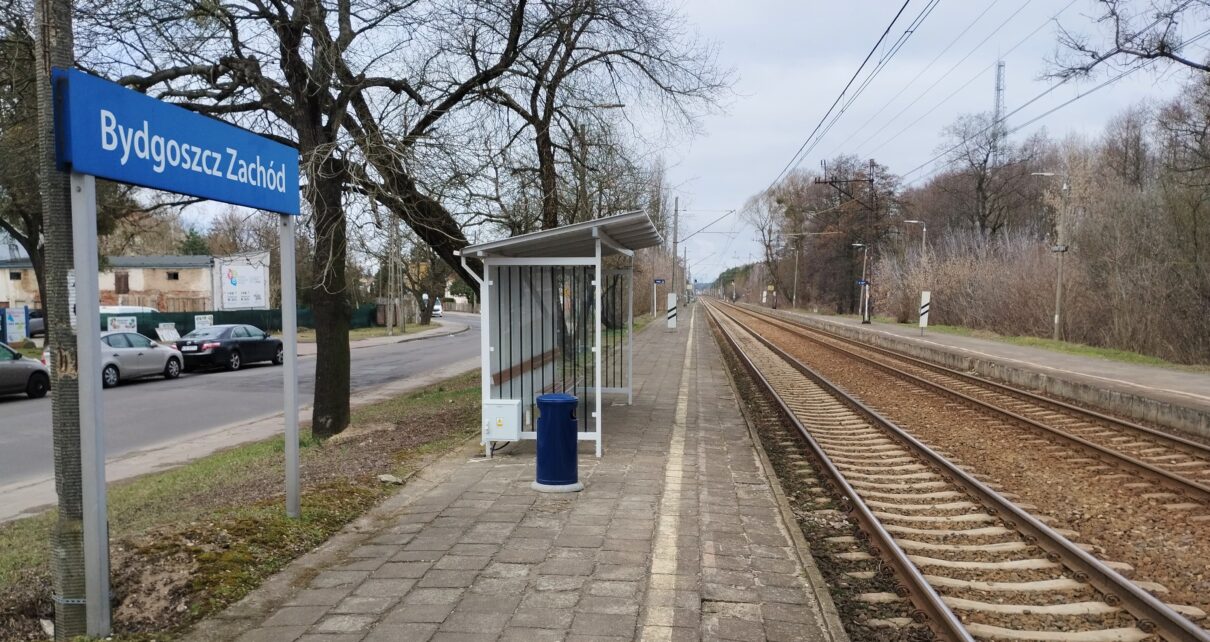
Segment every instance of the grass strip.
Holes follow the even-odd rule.
[[[478,431],[479,394],[477,374],[468,374],[354,410],[350,428],[338,438],[319,444],[305,431],[301,446],[303,518],[294,521],[284,516],[284,440],[280,437],[234,447],[170,470],[111,484],[109,496],[115,640],[171,640],[197,621],[240,599],[276,571],[323,542],[397,489],[375,479],[384,472],[404,478],[433,457],[458,447]],[[43,639],[39,618],[53,619],[48,538],[56,516],[53,511],[0,525],[0,641]]]

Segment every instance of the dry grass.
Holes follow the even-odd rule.
[[[386,327],[375,326],[366,328],[355,328],[350,330],[350,341],[356,341],[366,339],[390,336]],[[439,323],[432,323],[427,325],[409,324],[402,331],[396,327],[394,336],[405,336],[438,327]],[[298,332],[298,343],[314,343],[316,339],[315,329],[310,328],[300,328]]]
[[[390,473],[405,478],[431,457],[459,446],[478,430],[478,377],[467,375],[353,411],[353,436],[321,444],[305,436],[302,445],[303,517],[297,521],[284,517],[282,488],[284,441],[277,438],[232,448],[174,469],[111,485],[110,504],[115,630],[119,639],[170,639],[196,621],[241,598],[288,562],[318,545],[395,490],[376,481],[377,474]],[[49,548],[48,539],[56,515],[51,512],[0,526],[0,640],[42,639],[38,618],[51,618]]]

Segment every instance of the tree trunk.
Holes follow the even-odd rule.
[[[559,223],[558,213],[559,207],[554,145],[549,128],[551,124],[547,123],[543,126],[536,128],[536,143],[538,154],[540,185],[542,194],[542,229],[550,229],[557,227]]]
[[[320,163],[319,171],[308,179],[314,182],[310,194],[316,237],[312,299],[317,346],[316,373],[312,432],[316,438],[325,439],[340,433],[348,426],[350,415],[350,368],[349,327],[351,319],[346,272],[346,221],[342,208],[343,179],[344,173],[343,161],[329,157]]]
[[[39,74],[37,91],[40,186],[46,244],[45,308],[47,325],[47,340],[52,347],[51,364],[54,399],[52,406],[52,435],[58,511],[51,535],[51,559],[54,594],[74,603],[55,602],[55,636],[58,641],[86,635],[85,583],[83,544],[82,493],[76,338],[70,325],[67,282],[67,272],[73,265],[73,245],[69,177],[58,170],[55,161],[55,139],[50,71],[53,66],[68,67],[74,63],[72,28],[72,3],[66,0],[37,0],[35,10],[39,36],[36,51]],[[96,327],[81,330],[96,332]]]

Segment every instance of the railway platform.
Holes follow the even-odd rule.
[[[926,331],[922,338],[917,326],[875,322],[864,326],[857,318],[777,311],[811,326],[953,368],[971,372],[1020,387],[1037,390],[1099,408],[1112,413],[1161,424],[1204,437],[1210,437],[1210,374],[1117,361],[1010,344],[987,339]]]
[[[543,494],[529,488],[535,474],[533,441],[510,445],[486,460],[475,443],[424,470],[392,499],[219,616],[202,623],[188,639],[257,641],[324,640],[724,640],[848,640],[822,578],[740,411],[718,347],[701,310],[689,309],[675,335],[655,325],[635,336],[635,405],[610,407],[604,429],[604,455],[595,458],[589,443],[580,446],[581,493]]]

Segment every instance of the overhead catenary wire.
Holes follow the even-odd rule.
[[[904,2],[862,62],[820,120],[789,161],[765,189],[765,191],[774,186],[779,180],[796,166],[803,152],[827,121],[829,117],[843,99],[845,95],[882,44],[911,1],[905,0]]]

